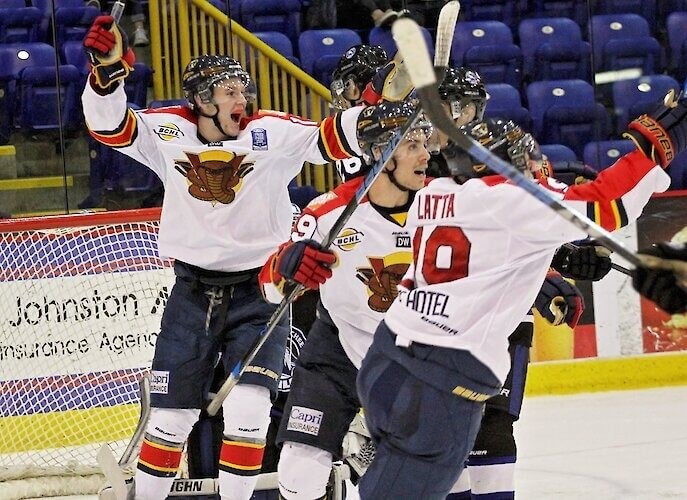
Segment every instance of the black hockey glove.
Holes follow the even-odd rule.
[[[286,244],[280,249],[275,257],[275,270],[277,274],[276,278],[282,277],[300,284],[310,289],[316,289],[332,276],[331,265],[335,263],[337,257],[331,250],[323,250],[319,243],[312,240],[305,240]]]
[[[552,177],[561,182],[569,186],[578,185],[596,179],[598,172],[594,169],[579,161],[563,161],[552,163]]]
[[[639,266],[632,271],[632,282],[635,289],[642,295],[655,303],[662,309],[671,314],[687,312],[687,289],[679,283],[676,273],[670,270],[649,268],[644,266]],[[637,253],[667,259],[687,261],[687,246],[682,244],[658,243],[649,248],[641,250]]]
[[[559,274],[555,272],[549,272],[535,301],[534,307],[541,315],[545,319],[554,326],[558,326],[565,322],[572,328],[576,326],[584,309],[584,301],[580,292],[576,287],[567,281]]]
[[[586,280],[597,281],[604,277],[611,269],[612,262],[609,256],[610,252],[604,247],[591,244],[579,246],[568,244],[559,248],[556,252],[552,261],[551,266],[564,277],[576,280]]]
[[[622,136],[632,140],[643,153],[665,169],[676,156],[687,148],[687,123],[685,119],[687,112],[687,99],[677,95],[672,89],[666,96],[663,102],[658,107],[648,114],[642,115],[628,125],[628,130]]]

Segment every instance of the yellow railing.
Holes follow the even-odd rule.
[[[329,106],[331,95],[328,89],[241,26],[205,0],[178,0],[174,2],[163,0],[150,0],[149,4],[151,32],[151,53],[154,72],[153,81],[155,99],[178,99],[182,97],[181,74],[191,58],[204,54],[229,54],[240,62],[256,83],[258,92],[256,105],[260,108],[277,110],[319,121],[330,114]],[[337,178],[332,164],[321,166],[306,165],[298,179],[299,184],[309,184],[322,192],[336,186]]]

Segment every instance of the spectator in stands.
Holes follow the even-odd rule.
[[[374,26],[389,26],[398,18],[408,13],[403,8],[403,3],[395,0],[336,0],[337,12],[337,26],[342,28],[361,29],[368,29]],[[361,11],[366,12],[369,16],[361,16]]]

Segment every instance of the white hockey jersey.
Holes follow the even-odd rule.
[[[408,228],[413,237],[414,260],[402,283],[407,290],[401,292],[385,316],[386,323],[399,339],[469,351],[492,371],[503,383],[509,370],[507,338],[531,306],[542,284],[556,248],[566,242],[585,238],[586,234],[527,193],[498,175],[481,179],[472,179],[461,185],[448,178],[437,179],[418,192],[408,214]],[[666,191],[670,182],[670,176],[639,152],[633,152],[620,159],[614,166],[601,172],[596,181],[569,188],[551,179],[546,186],[563,199],[567,205],[588,216],[610,231],[635,220],[653,193]]]
[[[356,123],[361,107],[353,108],[327,118],[320,124],[290,115],[268,111],[259,113],[243,122],[241,131],[235,140],[205,144],[197,136],[197,116],[188,108],[181,106],[135,111],[128,109],[123,84],[110,95],[100,96],[87,84],[82,97],[85,118],[91,135],[100,142],[114,148],[151,168],[163,181],[165,192],[159,234],[159,251],[161,256],[174,258],[205,269],[229,272],[243,271],[261,266],[273,250],[288,237],[291,226],[291,206],[286,185],[300,172],[304,162],[321,164],[360,154],[356,133]]]
[[[412,259],[410,236],[405,227],[408,206],[389,209],[376,207],[365,197],[334,241],[331,248],[337,255],[332,277],[320,287],[321,300],[339,331],[339,338],[346,353],[355,366],[359,367],[372,341],[374,331],[397,295],[397,288]],[[360,176],[313,200],[295,223],[292,234],[292,241],[311,239],[322,242],[365,178]]]

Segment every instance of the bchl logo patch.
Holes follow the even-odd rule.
[[[156,127],[154,131],[158,137],[164,141],[169,141],[180,138],[184,135],[176,124],[172,123],[165,123],[167,124],[162,124]]]
[[[287,424],[287,430],[309,434],[317,436],[319,432],[322,421],[323,413],[320,411],[314,409],[298,406],[293,406]]]
[[[169,371],[157,371],[153,370],[151,373],[151,379],[150,392],[156,394],[168,394],[169,378]]]
[[[252,149],[256,151],[264,151],[268,149],[268,145],[267,136],[266,130],[262,128],[257,128],[252,130],[251,129],[252,141]]]
[[[356,245],[361,242],[364,235],[365,234],[353,228],[345,228],[340,232],[338,236],[334,239],[333,244],[339,248],[344,251],[349,251],[355,248]]]

